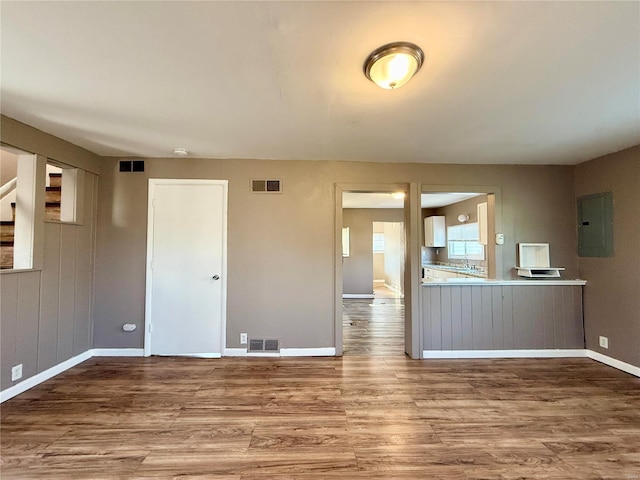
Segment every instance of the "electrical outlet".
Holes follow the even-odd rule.
[[[20,364],[13,367],[12,366],[11,373],[11,380],[14,381],[18,380],[23,377],[22,376],[22,368],[23,366],[24,365]]]
[[[599,336],[599,346],[603,348],[608,349],[608,337],[603,336]]]
[[[246,345],[248,342],[248,337],[247,333],[241,333],[240,336],[240,344],[242,345]]]

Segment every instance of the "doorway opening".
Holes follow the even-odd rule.
[[[367,356],[382,355],[403,355],[405,351],[405,319],[404,288],[406,239],[404,216],[404,197],[393,198],[390,193],[376,193],[344,192],[343,196],[342,321],[343,355],[363,355]]]

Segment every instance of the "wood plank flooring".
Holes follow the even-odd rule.
[[[1,405],[1,479],[13,479],[231,479],[236,480],[405,479],[449,479],[453,480],[534,479],[575,480],[640,478],[640,379],[587,359],[483,360],[411,360],[404,356],[327,358],[242,358],[200,359],[159,357],[143,358],[94,358]]]
[[[405,350],[404,331],[405,312],[404,300],[387,287],[377,286],[374,290],[375,299],[343,299],[343,352],[344,356],[357,355],[403,355]]]

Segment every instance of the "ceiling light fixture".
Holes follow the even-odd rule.
[[[401,87],[411,79],[413,75],[419,71],[424,61],[424,52],[417,45],[407,42],[393,42],[380,47],[372,52],[367,58],[364,64],[364,72],[366,77],[381,87],[387,89],[395,89]]]
[[[184,148],[175,148],[174,150],[174,154],[180,156],[187,156],[188,154],[188,150]]]

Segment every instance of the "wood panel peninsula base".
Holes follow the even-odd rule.
[[[585,356],[582,298],[584,280],[494,280],[460,278],[423,280],[422,300],[423,358],[468,358],[566,356]]]

